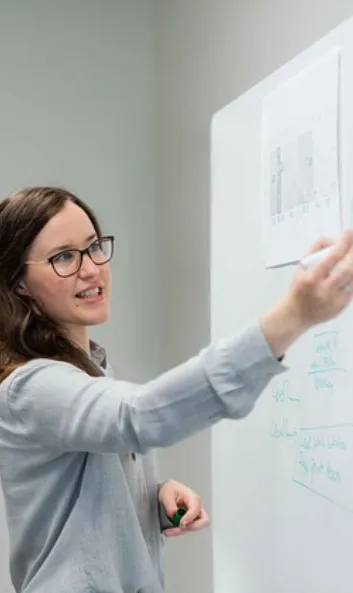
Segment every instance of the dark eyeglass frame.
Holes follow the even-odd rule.
[[[27,265],[37,264],[41,264],[46,263],[51,265],[54,271],[59,277],[66,278],[74,275],[78,273],[81,268],[83,260],[84,255],[88,255],[88,256],[95,265],[99,266],[104,265],[109,262],[112,258],[114,253],[114,243],[115,237],[112,235],[108,235],[97,238],[86,248],[81,250],[73,248],[74,249],[66,249],[55,254],[49,257],[42,260],[28,260],[24,262]],[[55,259],[59,256],[69,252],[70,253],[79,253],[80,257],[79,264],[75,272],[68,274],[63,275],[58,273],[55,267]],[[111,252],[109,258],[103,262],[98,263],[94,260],[90,251],[93,246],[98,243],[105,242],[109,241],[111,248]]]

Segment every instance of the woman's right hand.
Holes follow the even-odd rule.
[[[343,233],[328,255],[311,269],[307,270],[298,267],[289,291],[282,301],[261,317],[260,322],[264,334],[274,355],[281,356],[298,337],[311,327],[335,317],[347,307],[353,298],[353,230],[348,230]],[[308,253],[313,253],[333,243],[327,239],[319,239]]]

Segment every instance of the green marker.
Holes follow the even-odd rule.
[[[177,511],[176,511],[171,519],[171,521],[175,527],[178,527],[182,518],[187,512],[187,508],[182,506],[183,507],[179,507]]]

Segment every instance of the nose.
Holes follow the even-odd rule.
[[[79,272],[79,276],[83,278],[85,278],[93,276],[93,277],[98,275],[99,273],[99,269],[97,265],[92,261],[88,255],[89,254],[84,254],[82,259],[82,263]]]

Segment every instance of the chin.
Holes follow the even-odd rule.
[[[101,310],[103,311],[91,312],[91,313],[81,317],[79,322],[85,324],[83,325],[92,326],[99,325],[104,323],[109,320],[110,316],[110,311],[108,310]]]
[[[108,321],[111,315],[107,314],[102,314],[100,315],[91,316],[84,321],[87,326],[93,326],[102,324]]]

